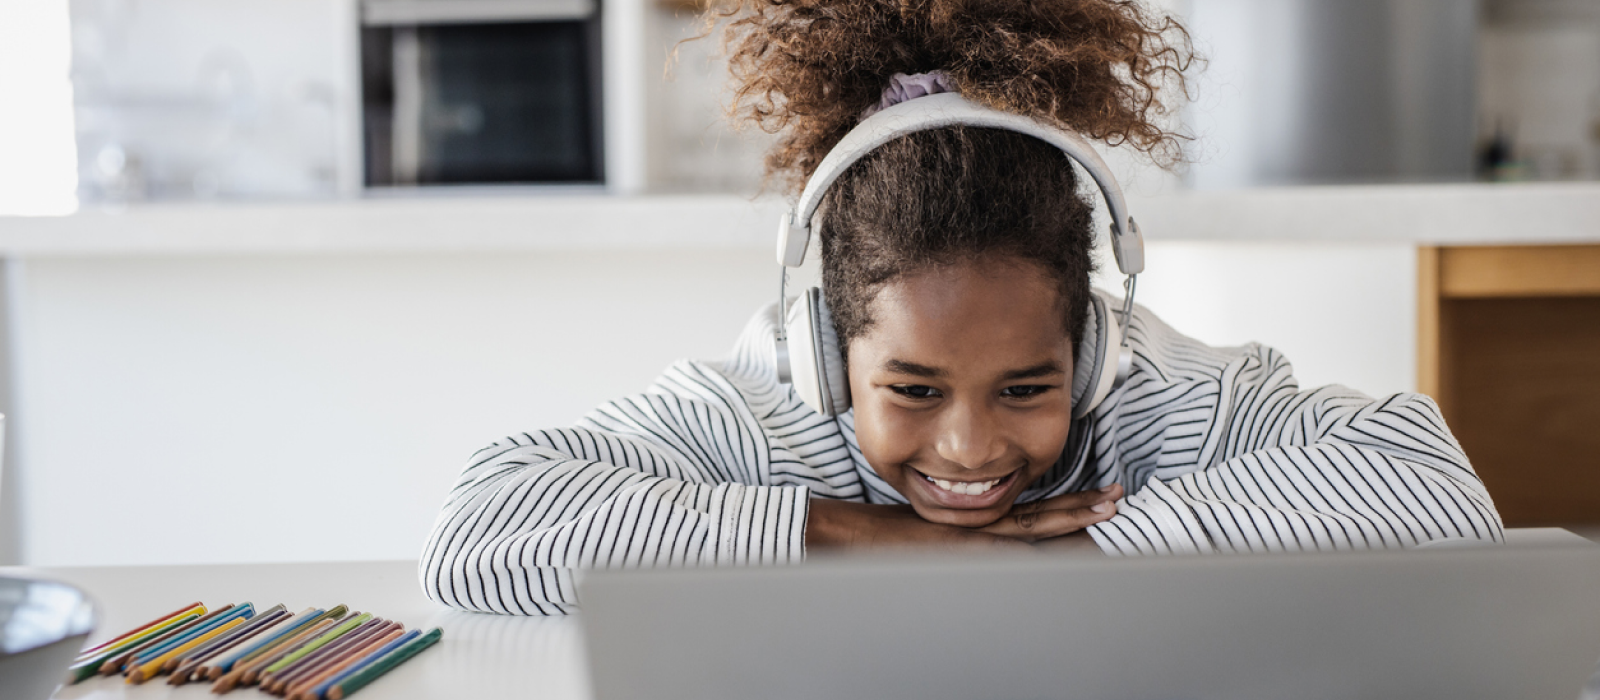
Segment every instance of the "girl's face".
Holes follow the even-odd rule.
[[[1071,419],[1072,348],[1056,286],[1034,265],[1013,259],[960,264],[906,275],[886,285],[873,301],[871,327],[848,344],[848,372],[858,441],[864,456],[877,473],[908,499],[920,516],[932,522],[969,527],[988,525],[1006,514],[1019,494],[1056,463],[1064,448]]]

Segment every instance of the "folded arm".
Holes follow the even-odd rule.
[[[1294,551],[1405,547],[1442,539],[1503,541],[1503,526],[1490,498],[1430,397],[1402,393],[1378,401],[1337,385],[1301,392],[1288,363],[1277,351],[1261,346],[1222,350],[1167,338],[1165,351],[1139,359],[1149,370],[1115,410],[1140,417],[1125,420],[1108,438],[1134,457],[1142,482],[1114,519],[1090,529],[1098,544],[1110,554]],[[1149,333],[1177,334],[1148,318]],[[1157,447],[1141,452],[1144,441]]]
[[[461,609],[512,614],[562,614],[577,604],[572,577],[574,569],[677,565],[777,563],[803,559],[808,489],[764,485],[768,455],[765,439],[737,403],[718,400],[719,378],[695,366],[679,365],[663,381],[692,382],[710,392],[698,396],[659,391],[609,403],[585,418],[579,427],[527,433],[502,439],[473,456],[449,496],[425,546],[419,572],[428,597]]]

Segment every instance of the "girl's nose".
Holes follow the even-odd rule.
[[[947,414],[936,444],[937,451],[941,457],[966,469],[977,470],[1002,457],[1005,451],[1005,443],[995,416],[984,407],[958,405],[951,408]]]

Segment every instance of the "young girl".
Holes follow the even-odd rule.
[[[464,609],[513,614],[563,614],[577,605],[571,573],[578,568],[799,562],[811,548],[899,545],[1026,547],[1039,544],[1094,547],[1111,555],[1406,547],[1441,539],[1501,540],[1502,528],[1492,502],[1429,398],[1409,393],[1376,400],[1337,385],[1302,392],[1283,356],[1267,347],[1211,348],[1179,334],[1139,306],[1125,322],[1095,310],[1120,306],[1091,292],[1092,200],[1079,195],[1081,177],[1059,147],[1017,131],[957,124],[905,134],[861,155],[826,189],[811,228],[821,237],[823,330],[835,332],[844,368],[831,405],[807,406],[775,361],[775,336],[784,318],[775,303],[756,314],[726,360],[678,362],[644,393],[602,405],[574,426],[505,437],[473,456],[445,504],[421,558],[421,579],[430,598]],[[1175,163],[1177,136],[1161,127],[1165,91],[1191,59],[1183,29],[1128,2],[1109,0],[749,0],[728,13],[732,73],[745,115],[784,135],[767,161],[770,171],[798,190],[846,134],[872,113],[942,92]],[[1097,404],[1075,371],[1094,362],[1082,341],[1113,324],[1124,328],[1132,367]]]

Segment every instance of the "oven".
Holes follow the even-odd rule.
[[[360,39],[364,184],[371,190],[442,186],[554,184],[604,184],[600,28],[598,0],[361,0]]]

